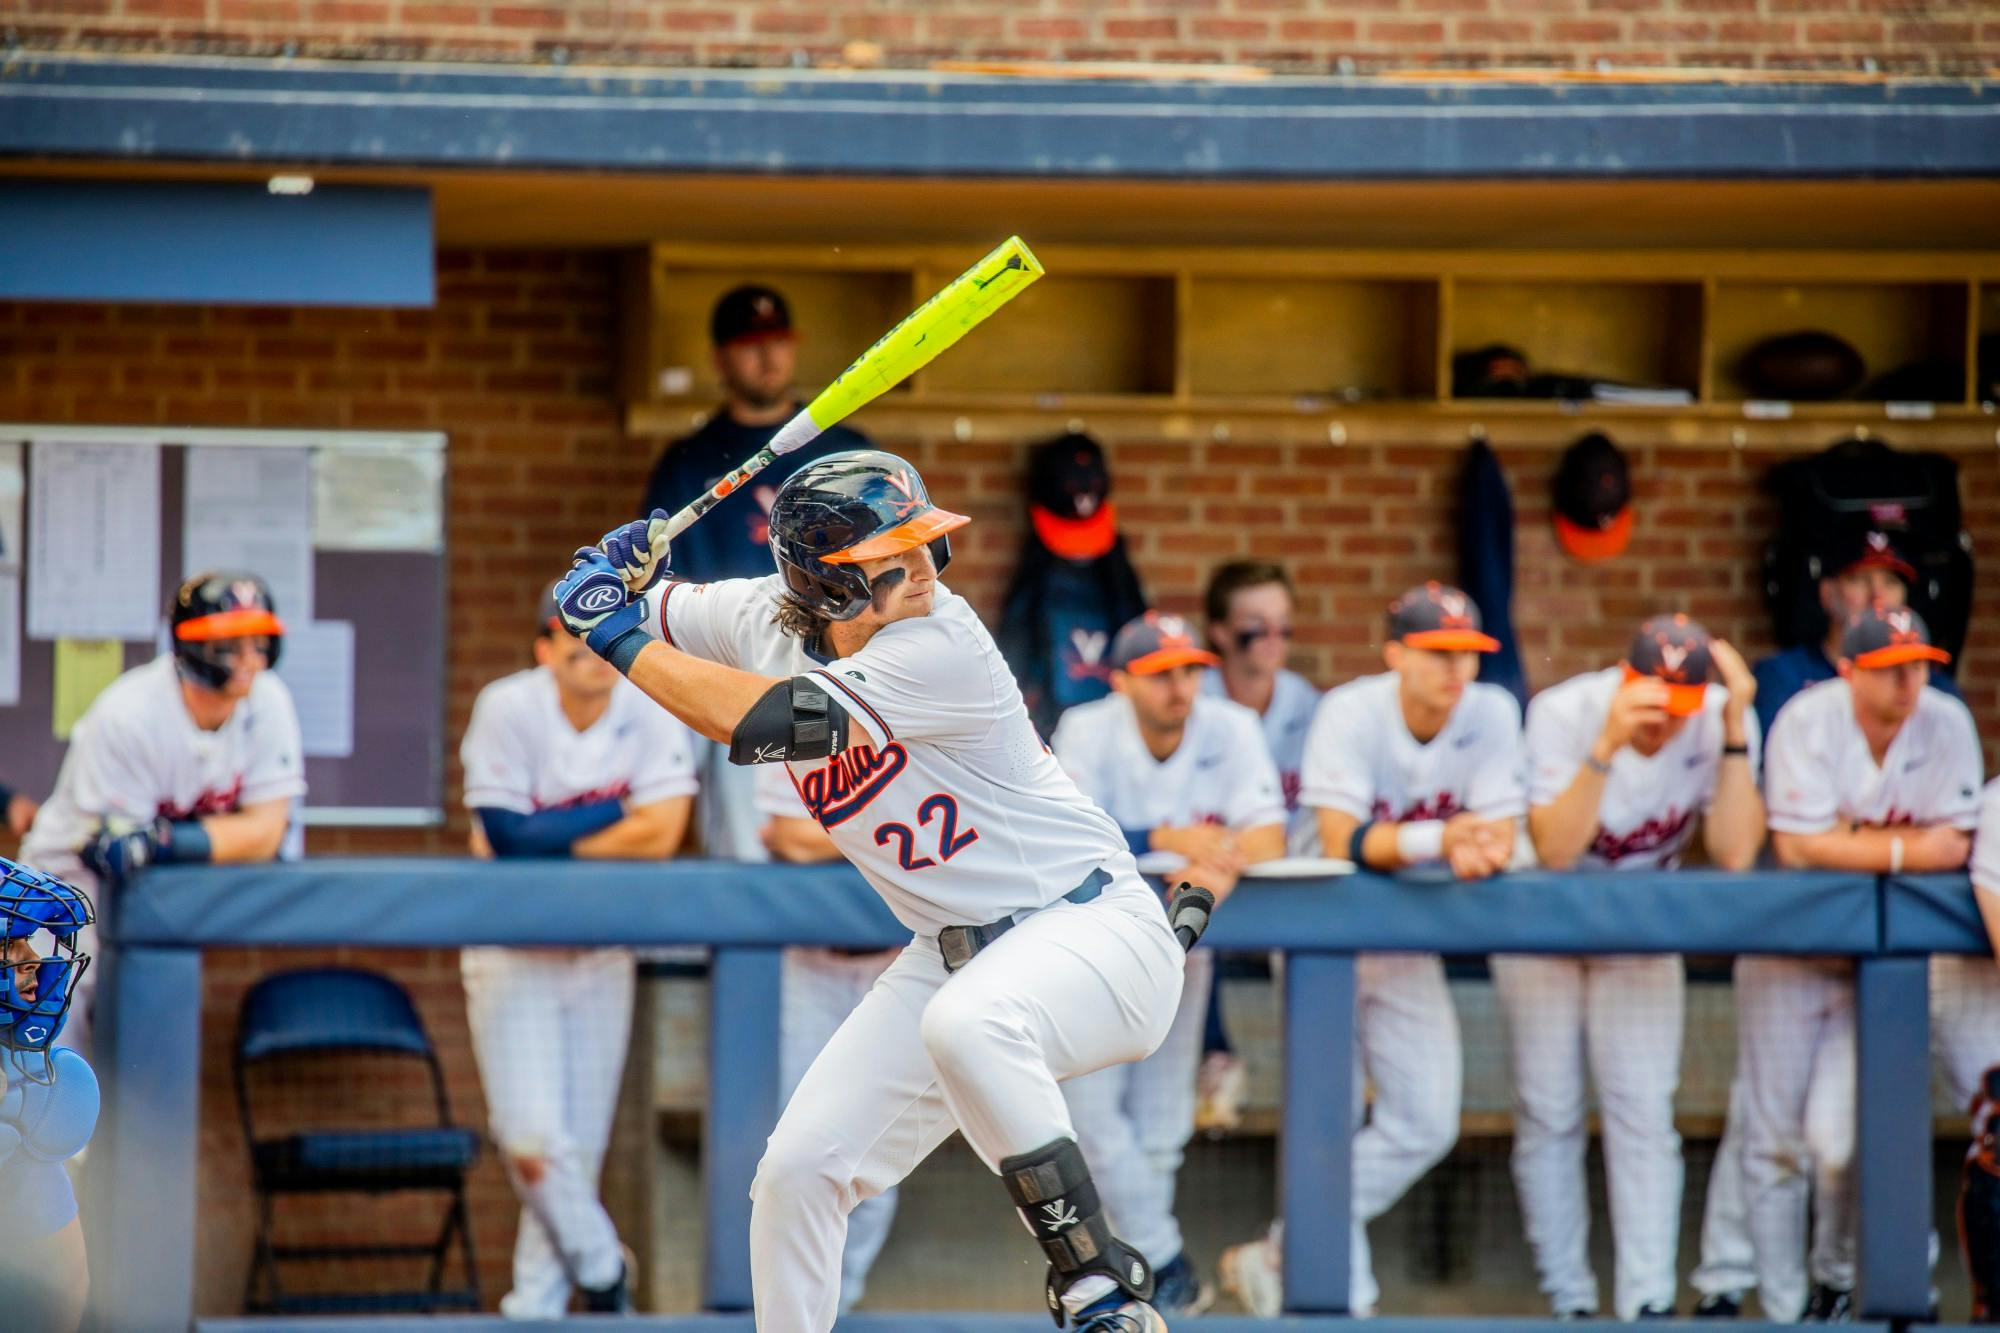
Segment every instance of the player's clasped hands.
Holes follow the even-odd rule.
[[[1946,824],[1936,824],[1910,830],[1905,836],[1903,868],[1910,872],[1955,871],[1965,866],[1971,854],[1972,838],[1968,832]]]
[[[1457,879],[1484,879],[1504,869],[1512,854],[1513,844],[1510,822],[1485,818],[1466,811],[1446,821],[1443,833],[1443,853]]]

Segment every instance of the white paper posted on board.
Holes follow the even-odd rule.
[[[306,757],[347,758],[353,753],[354,656],[354,625],[350,622],[288,622],[277,671],[291,692],[299,718]]]
[[[122,444],[39,440],[32,442],[29,494],[29,558],[27,564],[28,636],[37,639],[149,640],[159,615],[161,524],[159,444]]]
[[[285,622],[309,622],[313,617],[312,473],[310,451],[304,448],[190,446],[186,452],[184,481],[182,577],[209,570],[242,570],[258,574],[270,587],[278,614]]]

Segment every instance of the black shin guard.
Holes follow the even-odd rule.
[[[1093,1274],[1102,1275],[1135,1298],[1149,1301],[1154,1289],[1153,1273],[1141,1254],[1112,1235],[1080,1150],[1074,1140],[1058,1139],[1032,1152],[1007,1158],[1000,1163],[1000,1173],[1014,1203],[1050,1262],[1045,1296],[1058,1328],[1066,1322],[1061,1296],[1080,1279]]]

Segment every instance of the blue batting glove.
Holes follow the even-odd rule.
[[[556,585],[555,599],[559,617],[570,632],[582,638],[594,652],[626,674],[632,663],[649,638],[641,627],[645,614],[644,603],[630,599],[625,583],[605,553],[595,546],[578,549],[570,572]]]
[[[669,572],[670,546],[666,531],[669,515],[662,509],[654,509],[648,518],[624,524],[606,533],[598,545],[633,596],[638,596],[666,578]]]
[[[105,886],[121,885],[140,870],[160,859],[161,837],[155,824],[123,832],[114,832],[110,827],[102,827],[80,850],[80,858]]]

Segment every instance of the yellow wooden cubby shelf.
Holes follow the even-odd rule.
[[[2000,252],[1664,250],[1212,250],[1038,246],[1049,274],[960,346],[868,409],[867,419],[990,434],[1000,422],[1030,431],[1077,418],[1108,438],[1223,438],[1235,419],[1269,437],[1424,441],[1460,438],[1484,420],[1503,425],[1510,439],[1572,438],[1582,422],[1655,422],[1662,440],[1698,444],[1824,442],[1832,427],[1893,432],[1898,439],[1996,443],[2000,417],[1979,400],[1973,372],[1980,335],[2000,333]],[[799,383],[808,390],[828,381],[876,337],[975,258],[979,248],[658,244],[625,259],[621,389],[630,433],[678,434],[718,400],[706,323],[716,297],[739,282],[765,282],[786,294],[801,334]],[[1745,351],[1767,336],[1820,328],[1847,340],[1866,362],[1865,382],[1926,357],[1965,366],[1965,392],[1947,402],[1753,402],[1737,371]],[[1522,350],[1533,369],[1686,390],[1690,402],[1661,406],[1514,398],[1454,398],[1452,356],[1495,342]]]

